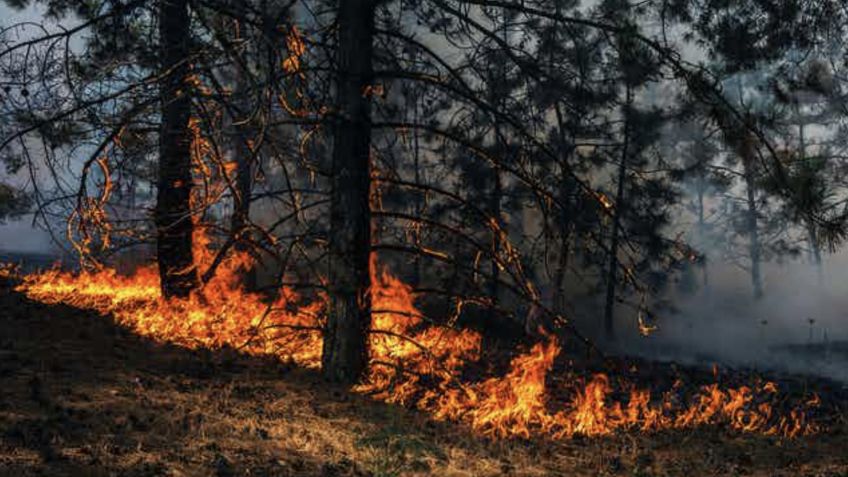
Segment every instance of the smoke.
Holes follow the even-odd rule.
[[[679,186],[684,195],[670,235],[682,232],[688,242],[705,256],[704,263],[693,267],[681,276],[679,286],[671,287],[658,299],[672,304],[672,310],[658,309],[657,331],[647,338],[639,335],[634,311],[620,306],[617,311],[623,338],[609,349],[615,352],[700,365],[724,364],[761,370],[817,375],[848,382],[848,305],[844,287],[848,280],[848,252],[844,247],[831,254],[823,253],[821,266],[816,265],[805,249],[809,248],[808,236],[802,224],[788,224],[780,215],[780,205],[773,200],[764,200],[765,192],[757,189],[757,211],[763,259],[761,263],[764,291],[764,297],[755,300],[750,270],[744,268],[750,265],[747,225],[741,220],[747,212],[745,184],[740,173],[742,165],[723,162],[718,141],[711,161],[738,171],[727,177],[733,178],[728,188],[702,188],[705,222],[699,227],[696,206],[686,207],[686,203],[697,204],[697,177]],[[802,131],[796,124],[772,139],[787,151],[800,150],[805,157],[828,153],[824,145],[834,141],[836,130],[831,125],[808,121]],[[663,133],[668,144],[683,144],[706,139],[688,130],[685,124],[673,124]],[[808,76],[813,75],[821,82],[828,79],[820,64],[810,61]],[[693,154],[692,149],[670,149],[669,154],[682,154],[684,160]],[[817,108],[810,99],[805,107],[814,112]],[[786,252],[794,246],[802,253],[795,255]],[[745,88],[746,97],[754,90],[749,86]],[[739,95],[744,81],[739,77]]]
[[[659,313],[657,321],[658,329],[648,337],[640,336],[632,324],[634,311],[619,309],[619,317],[623,337],[615,347],[616,352],[639,355],[650,359],[708,366],[717,363],[743,368],[820,376],[848,382],[848,320],[844,284],[848,282],[848,254],[841,252],[823,256],[823,265],[821,269],[803,258],[762,263],[766,296],[754,300],[749,271],[720,259],[720,253],[707,250],[706,270],[693,270],[698,286],[692,291],[670,290],[665,298],[674,304],[674,309]],[[705,285],[703,271],[709,279]]]
[[[31,216],[27,216],[0,225],[0,249],[7,252],[34,253],[39,253],[44,254],[53,252],[53,248],[48,233],[41,229],[37,228],[31,226]]]

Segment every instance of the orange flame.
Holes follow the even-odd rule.
[[[661,395],[597,374],[575,388],[569,400],[556,402],[547,382],[562,348],[553,336],[513,359],[507,374],[469,383],[461,377],[464,365],[479,358],[481,338],[478,332],[446,328],[429,323],[416,307],[413,289],[383,268],[371,257],[373,323],[370,343],[373,362],[365,382],[354,389],[386,402],[416,407],[432,414],[434,418],[464,422],[481,434],[495,438],[547,436],[557,437],[606,435],[621,430],[652,431],[708,425],[724,425],[732,430],[790,437],[818,432],[822,427],[809,419],[807,410],[821,405],[817,394],[782,416],[773,407],[781,399],[773,382],[723,389],[717,384],[705,385],[687,400],[681,394],[680,383]],[[320,366],[322,316],[325,308],[326,295],[310,301],[285,287],[270,305],[258,295],[243,291],[238,284],[238,270],[251,262],[248,256],[235,253],[221,264],[215,278],[185,301],[161,299],[155,266],[143,267],[129,277],[108,269],[75,275],[56,270],[25,276],[19,289],[33,299],[47,303],[64,303],[113,315],[118,322],[145,336],[189,347],[231,347],[253,355],[272,355],[313,369]],[[209,240],[199,235],[198,266],[205,266],[214,258]],[[629,397],[618,401],[616,389],[629,389]]]

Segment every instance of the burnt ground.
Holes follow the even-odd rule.
[[[608,438],[492,442],[471,433],[461,425],[432,422],[426,415],[377,402],[322,383],[316,374],[271,361],[223,351],[195,351],[154,343],[116,326],[106,317],[64,306],[50,306],[34,303],[0,283],[0,476],[350,476],[453,475],[672,476],[743,475],[766,476],[848,476],[848,435],[842,422],[825,435],[790,440],[742,435],[713,427],[648,435],[627,432]]]

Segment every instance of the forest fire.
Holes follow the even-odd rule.
[[[556,438],[608,435],[619,430],[654,431],[712,425],[724,426],[735,431],[787,437],[810,435],[824,429],[809,416],[821,403],[815,393],[787,410],[776,384],[768,381],[735,387],[722,387],[715,382],[688,394],[679,380],[668,390],[639,389],[629,382],[602,374],[594,374],[568,392],[571,397],[557,403],[547,381],[562,348],[554,337],[513,358],[507,374],[473,382],[462,378],[462,366],[479,358],[481,338],[478,332],[426,325],[416,305],[413,290],[371,259],[374,320],[371,338],[372,364],[366,381],[355,389],[382,401],[415,407],[442,419],[468,423],[478,433],[494,438],[546,436]],[[258,295],[243,291],[234,277],[246,259],[237,255],[221,264],[217,277],[185,301],[160,299],[156,270],[150,265],[127,277],[108,269],[76,275],[56,270],[25,276],[19,289],[32,299],[49,304],[62,303],[110,315],[122,325],[152,339],[188,347],[231,348],[254,355],[270,355],[311,368],[320,367],[322,317],[325,298],[308,301],[286,287],[270,305]],[[201,261],[212,260],[205,253]]]
[[[845,319],[848,204],[848,11],[843,0],[696,2],[437,0],[425,2],[203,0],[96,1],[0,0],[0,115],[0,475],[670,475],[848,475],[848,328]],[[48,268],[59,255],[80,265]]]

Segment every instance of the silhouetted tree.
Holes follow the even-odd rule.
[[[185,297],[199,285],[197,266],[194,261],[192,244],[193,222],[191,198],[192,183],[191,138],[189,127],[191,112],[191,98],[189,94],[188,83],[191,72],[191,28],[187,0],[161,0],[159,7],[159,37],[161,52],[160,98],[162,111],[158,168],[157,195],[154,219],[157,229],[157,256],[162,293],[166,297]]]
[[[370,209],[371,173],[371,132],[370,101],[374,91],[372,64],[375,4],[373,0],[341,0],[337,14],[338,30],[336,60],[336,102],[333,120],[332,187],[331,193],[329,250],[330,256],[330,306],[324,337],[322,368],[324,375],[331,380],[346,383],[358,381],[368,364],[368,336],[371,324],[369,261],[371,246],[371,216]]]

